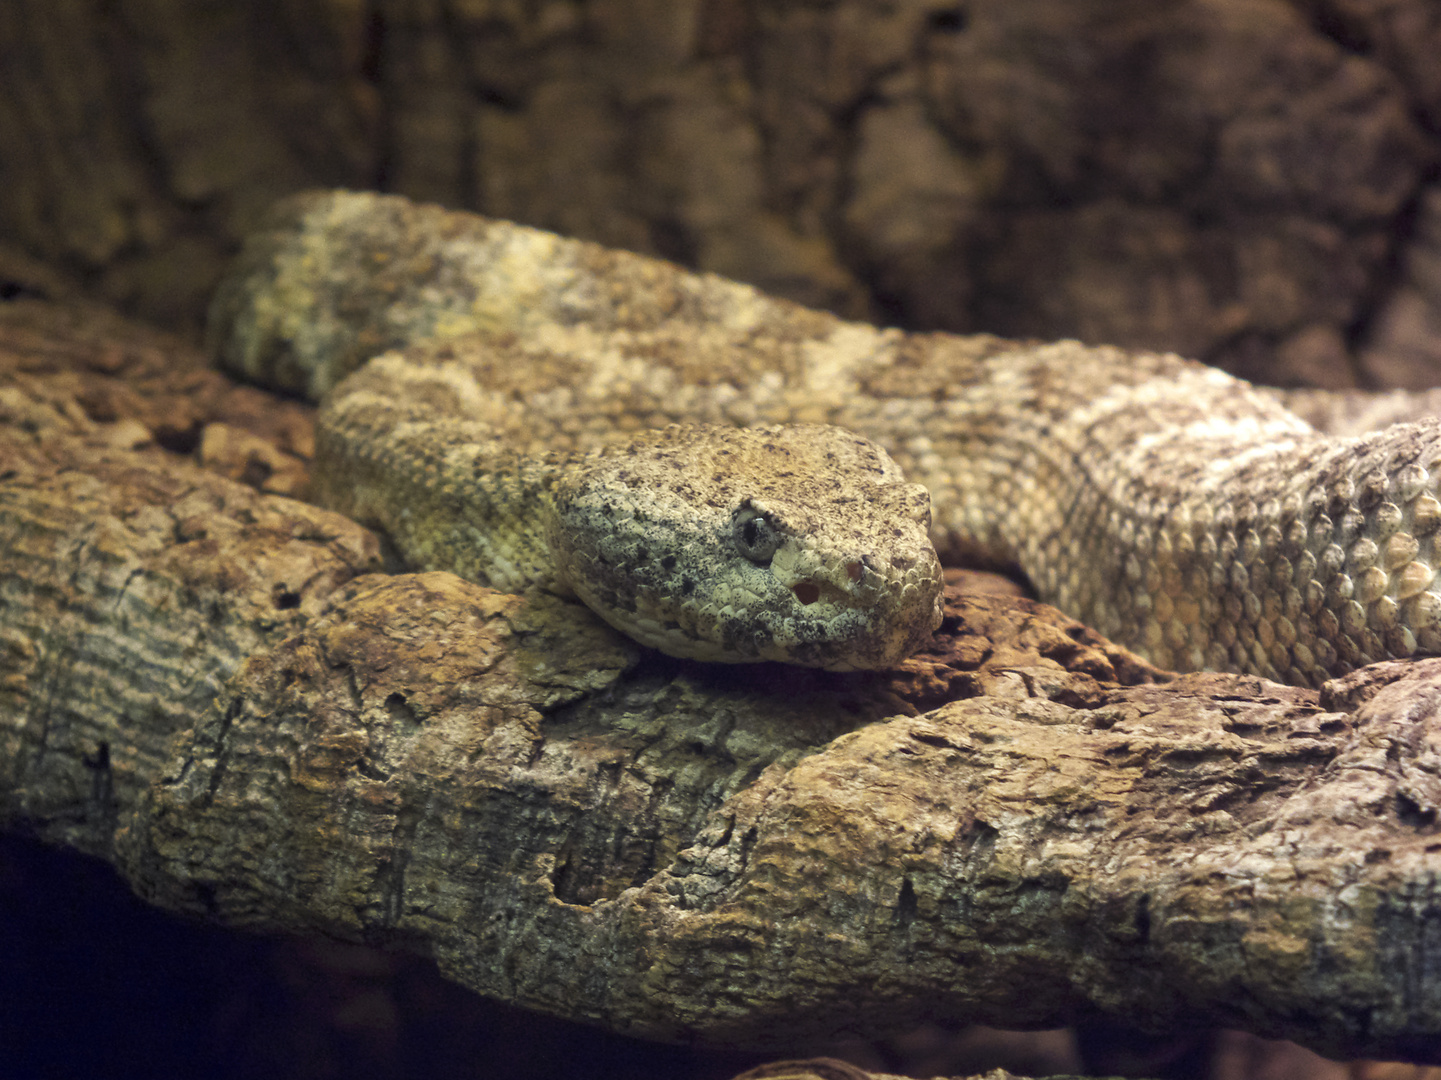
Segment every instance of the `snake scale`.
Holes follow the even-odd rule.
[[[1018,566],[1041,597],[1170,670],[1227,669],[1310,686],[1375,660],[1441,653],[1441,421],[1424,419],[1354,436],[1322,435],[1272,394],[1176,355],[880,329],[771,299],[746,286],[532,229],[381,195],[333,192],[292,197],[248,243],[211,308],[211,349],[229,370],[324,400],[317,437],[316,490],[322,501],[384,529],[410,566],[447,569],[509,591],[537,585],[576,595],[635,639],[675,655],[726,661],[773,659],[842,670],[891,666],[923,644],[939,623],[940,559]]]

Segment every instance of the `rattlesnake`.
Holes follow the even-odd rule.
[[[768,298],[746,286],[523,227],[376,195],[331,192],[289,199],[251,240],[212,306],[212,349],[229,369],[326,400],[318,432],[317,489],[324,502],[382,526],[412,565],[447,568],[507,590],[537,585],[573,592],[636,639],[677,655],[724,660],[780,659],[836,669],[888,667],[922,644],[938,622],[939,572],[925,530],[945,561],[973,558],[1020,567],[1041,596],[1164,667],[1230,669],[1308,685],[1382,658],[1441,652],[1441,500],[1441,421],[1426,419],[1355,437],[1323,436],[1271,394],[1174,354],[878,329]],[[679,534],[658,534],[654,520],[680,497],[655,481],[682,469]],[[575,555],[564,508],[578,505],[600,546]],[[771,495],[756,485],[765,459],[791,473]]]

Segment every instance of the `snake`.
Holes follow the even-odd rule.
[[[1350,394],[1326,402],[1274,393],[1174,353],[875,327],[770,297],[747,285],[542,230],[374,193],[333,191],[290,196],[250,238],[212,302],[208,346],[226,370],[320,400],[313,474],[317,499],[381,530],[408,567],[446,570],[507,592],[539,588],[575,598],[640,644],[683,659],[736,663],[770,660],[841,671],[890,669],[930,641],[942,618],[943,563],[1016,568],[1045,600],[1166,670],[1229,670],[1311,687],[1375,661],[1441,653],[1441,423],[1408,398],[1382,410],[1390,423],[1362,432],[1323,431],[1303,416],[1355,414]]]

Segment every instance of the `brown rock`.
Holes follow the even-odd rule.
[[[1392,276],[1419,188],[1437,161],[1436,14],[1430,0],[1186,0],[1161,6],[1092,0],[824,5],[653,0],[603,5],[358,5],[276,0],[218,13],[173,1],[15,0],[0,13],[0,34],[26,58],[0,89],[0,141],[21,151],[0,161],[0,238],[131,309],[194,329],[223,264],[274,196],[313,186],[378,187],[675,259],[852,316],[879,316],[908,325],[1177,349],[1265,381],[1294,382],[1302,335],[1322,333],[1368,351],[1367,378],[1392,378],[1388,364],[1413,348],[1387,336],[1407,327],[1408,284]]]

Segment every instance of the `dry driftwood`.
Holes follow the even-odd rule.
[[[887,677],[693,665],[642,653],[577,608],[553,599],[502,596],[443,574],[383,575],[375,538],[345,519],[257,489],[281,471],[219,463],[250,486],[149,443],[164,416],[188,415],[196,445],[236,398],[176,348],[127,339],[116,324],[80,345],[28,300],[0,319],[0,812],[6,825],[106,857],[153,903],[227,925],[325,934],[430,953],[451,977],[489,996],[647,1037],[778,1048],[801,1036],[888,1030],[927,1018],[1033,1026],[1103,1015],[1145,1025],[1207,1022],[1292,1038],[1335,1056],[1441,1057],[1441,940],[1439,936],[1441,661],[1373,666],[1315,693],[1224,674],[1167,679],[1052,610],[1024,600],[953,597],[935,649]],[[303,448],[303,420],[280,410],[236,424]]]

